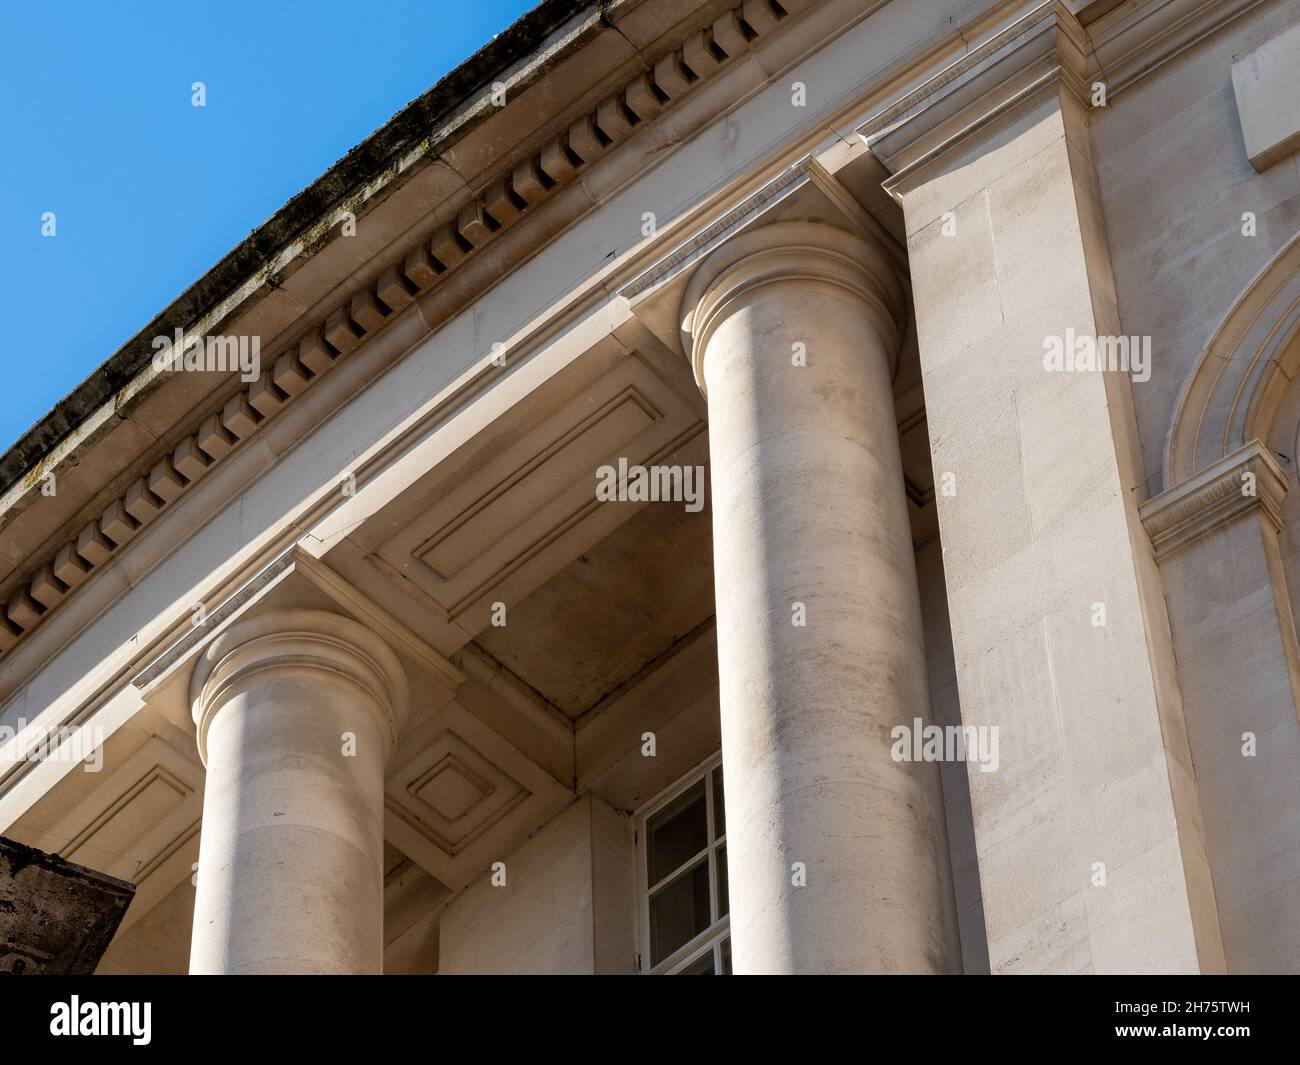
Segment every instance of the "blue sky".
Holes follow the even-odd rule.
[[[0,54],[0,101],[5,151],[0,173],[0,277],[4,387],[0,408],[0,453],[275,210],[396,112],[534,5],[537,0],[389,0],[374,6],[336,0],[246,0],[101,3],[97,0],[48,0],[5,6]],[[206,107],[191,105],[193,82],[206,84]],[[55,212],[56,236],[41,236],[43,213]]]

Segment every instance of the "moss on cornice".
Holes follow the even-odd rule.
[[[436,156],[440,150],[490,116],[486,110],[468,113],[462,121],[451,121],[478,92],[538,50],[555,30],[586,11],[595,25],[606,22],[606,9],[617,5],[604,0],[544,0],[408,105],[273,214],[77,386],[0,457],[0,495],[36,470],[51,452],[104,404],[115,402],[115,397],[148,365],[153,353],[152,338],[192,324],[275,261],[285,249],[318,228],[321,218],[342,204],[356,191],[414,152]],[[533,72],[533,78],[542,77],[552,64],[544,63]],[[310,240],[309,251],[321,244]]]

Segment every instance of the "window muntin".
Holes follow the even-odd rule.
[[[724,800],[720,756],[713,757],[651,803],[638,817],[639,869],[642,939],[640,956],[643,972],[691,975],[729,974],[731,970],[728,912]]]

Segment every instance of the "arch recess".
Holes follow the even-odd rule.
[[[1295,236],[1255,278],[1223,319],[1180,394],[1167,440],[1164,468],[1164,488],[1173,488],[1253,440],[1267,441],[1279,404],[1290,382],[1300,373],[1300,235]]]

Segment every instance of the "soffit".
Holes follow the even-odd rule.
[[[589,548],[513,608],[505,626],[483,628],[475,641],[479,647],[576,723],[612,691],[628,683],[710,619],[714,612],[711,522],[708,508],[692,514],[679,502],[664,501],[639,508],[634,517]],[[609,507],[636,507],[630,503],[610,503]]]

